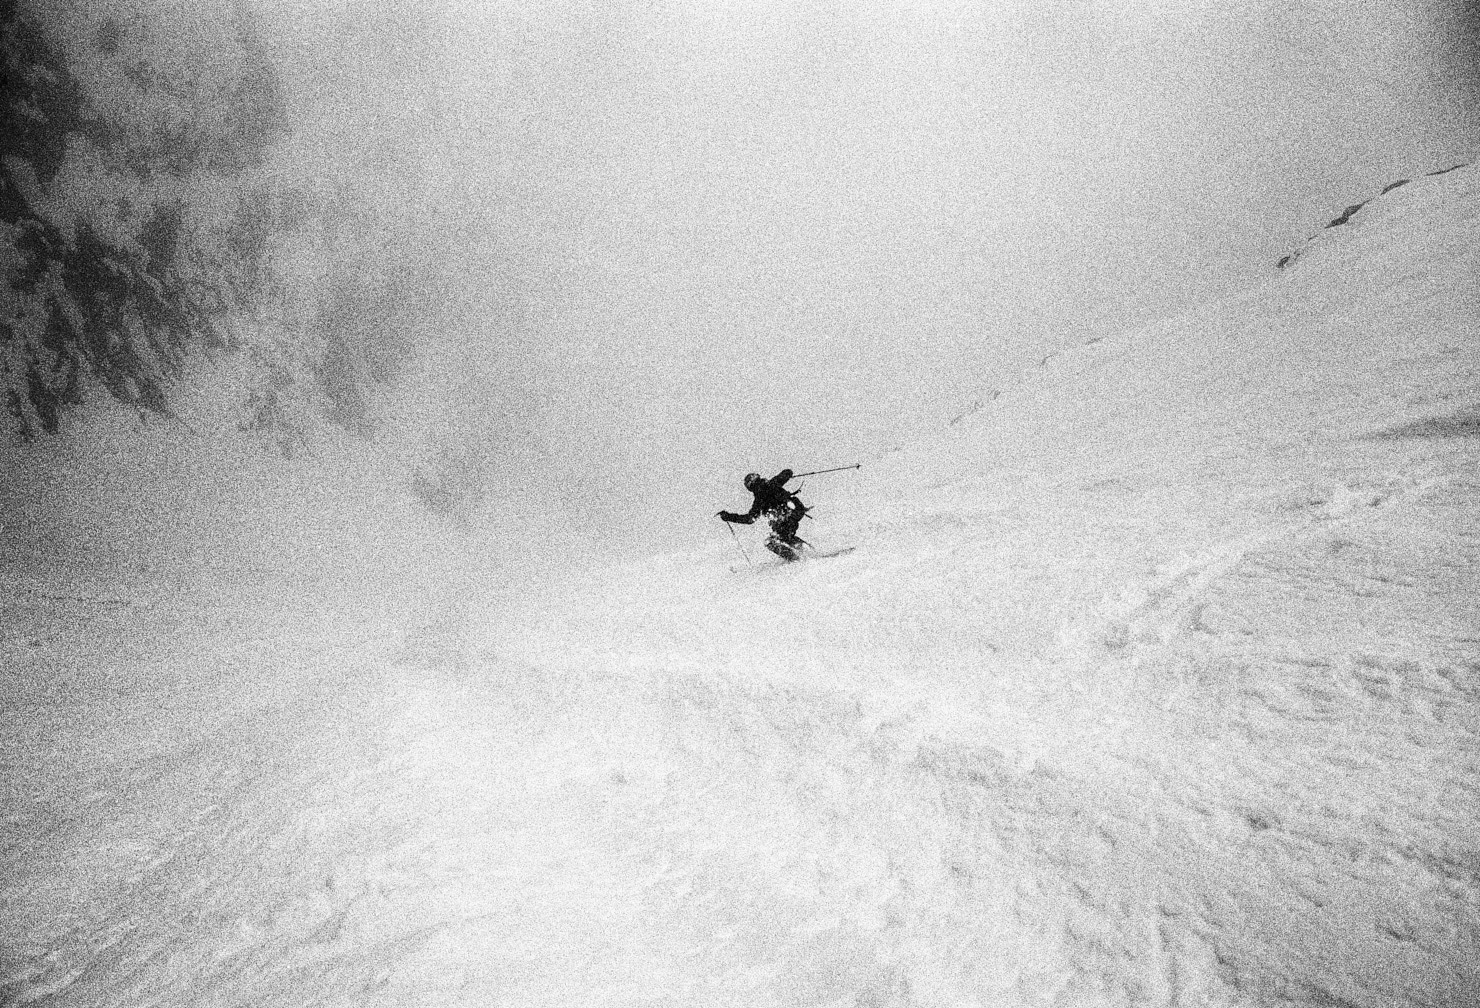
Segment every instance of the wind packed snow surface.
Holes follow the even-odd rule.
[[[5,845],[0,923],[8,1003],[34,1005],[418,1005],[901,1008],[1152,1005],[1480,1006],[1480,716],[1480,499],[1477,249],[1480,172],[1466,168],[1388,192],[1248,295],[1055,357],[971,415],[913,445],[808,486],[818,547],[858,546],[835,559],[747,566],[719,527],[712,550],[580,574],[547,589],[459,585],[408,634],[406,605],[354,585],[312,594],[213,581],[197,590],[67,584],[59,573],[9,578],[3,608]]]

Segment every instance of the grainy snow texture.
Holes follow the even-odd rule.
[[[5,824],[0,917],[6,1003],[53,1006],[419,1005],[902,1008],[1161,1005],[1480,1006],[1480,352],[1480,170],[1465,168],[1388,191],[1244,296],[1054,357],[959,422],[807,490],[818,548],[859,547],[847,555],[795,565],[745,566],[717,522],[714,548],[534,585],[452,583],[417,600],[362,584],[207,578],[187,591],[157,578],[74,579],[33,559],[7,561],[0,618]]]

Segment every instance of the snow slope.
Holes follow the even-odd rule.
[[[817,546],[859,545],[853,554],[794,566],[746,566],[717,522],[713,547],[535,586],[451,580],[440,594],[347,583],[289,590],[270,582],[80,585],[34,564],[10,572],[0,613],[6,816],[0,923],[8,1003],[43,1005],[592,1005],[717,1006],[1480,1005],[1480,748],[1480,567],[1476,265],[1480,172],[1470,167],[1391,190],[1244,296],[1054,357],[973,413],[851,473],[809,482]]]

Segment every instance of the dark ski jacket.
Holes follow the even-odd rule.
[[[804,512],[808,510],[796,496],[785,489],[784,484],[792,478],[792,469],[784,469],[774,477],[762,481],[753,491],[754,501],[749,511],[743,515],[725,511],[718,513],[722,520],[735,523],[750,524],[758,517],[764,515],[771,518],[782,516],[795,511]]]

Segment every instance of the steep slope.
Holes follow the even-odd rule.
[[[553,586],[454,584],[409,638],[399,635],[410,602],[347,586],[316,608],[276,589],[239,586],[190,604],[164,589],[111,606],[56,581],[9,589],[3,755],[9,767],[2,927],[10,1000],[20,1004],[991,1006],[1018,1005],[1480,1005],[1476,869],[1480,647],[1473,624],[1477,593],[1476,239],[1480,173],[1465,169],[1394,189],[1257,291],[1054,359],[959,423],[809,490],[818,546],[858,545],[853,554],[799,565],[746,566],[717,522],[713,549],[581,574]]]
[[[1029,1003],[1045,995],[1024,978],[1054,974],[1093,1003],[1261,1001],[1458,1004],[1474,998],[1475,878],[1465,852],[1475,835],[1476,523],[1475,171],[1394,190],[1336,242],[1314,245],[1297,271],[1239,299],[1060,358],[951,432],[867,467],[877,483],[829,515],[820,483],[818,542],[862,544],[848,557],[736,579],[719,570],[728,542],[697,572],[682,557],[585,594],[525,656],[533,663],[586,644],[578,663],[722,675],[743,695],[806,697],[833,716],[830,745],[853,755],[844,781],[878,779],[936,838],[911,845],[868,821],[858,802],[821,802],[820,816],[856,824],[885,850],[947,849],[923,876],[937,885],[922,914],[943,929],[884,931],[880,946],[926,958],[945,946],[963,981],[932,996],[1003,998],[999,976]],[[801,779],[833,777],[808,743],[774,742]],[[1054,937],[1016,960],[985,936],[1026,931]],[[1027,877],[1038,894],[1007,899],[1001,889]]]

